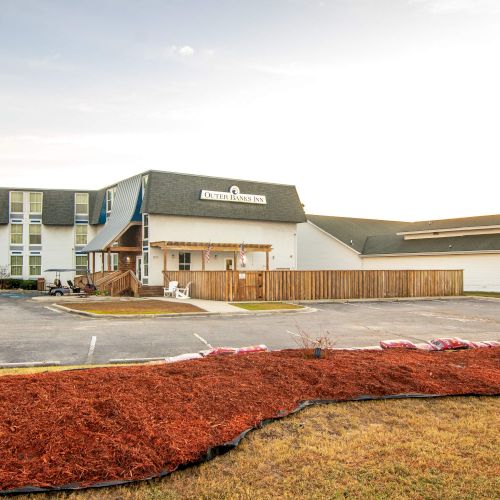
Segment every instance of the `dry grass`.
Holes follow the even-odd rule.
[[[346,403],[310,408],[249,435],[236,450],[203,465],[178,472],[162,480],[115,488],[56,495],[50,498],[93,499],[178,499],[183,498],[220,499],[323,498],[489,498],[497,498],[500,488],[498,456],[500,400],[496,398],[480,397],[430,400],[407,400]]]
[[[250,311],[261,311],[289,309],[303,309],[303,306],[288,303],[280,302],[258,302],[254,303],[232,303],[230,304]]]
[[[107,364],[85,365],[69,365],[37,367],[21,368],[0,368],[0,376],[11,375],[19,375],[35,373],[53,372],[70,370],[77,369],[86,369],[102,367],[131,366],[141,363],[129,363],[127,364],[112,364],[114,365]]]
[[[122,301],[96,301],[92,302],[64,304],[65,307],[76,310],[88,312],[96,314],[116,314],[120,315],[141,314],[168,314],[198,312],[205,312],[203,309],[188,303],[173,302],[161,300],[126,300]]]

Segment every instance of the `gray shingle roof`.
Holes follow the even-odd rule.
[[[167,172],[151,171],[142,207],[142,213],[188,216],[270,221],[293,222],[305,222],[305,215],[298,195],[295,186],[202,176]],[[244,194],[266,195],[267,205],[200,200],[201,190],[206,190],[227,192],[232,185],[237,185]]]
[[[448,219],[425,221],[420,221],[409,223],[401,229],[401,232],[422,231],[436,231],[442,229],[448,229],[466,227],[487,226],[500,225],[500,214],[495,215],[488,215],[471,217]]]
[[[404,240],[403,235],[399,236],[395,234],[384,234],[386,235],[369,236],[366,241],[363,251],[363,255],[369,255],[427,253],[468,252],[473,252],[496,251],[500,250],[500,234],[480,235],[475,235],[445,238],[436,238],[414,239]]]
[[[320,228],[349,246],[360,253],[362,253],[367,237],[371,235],[385,234],[391,232],[397,233],[407,222],[367,219],[342,217],[315,215],[308,214],[307,219]]]
[[[495,251],[500,250],[500,234],[486,235],[477,235],[443,238],[430,238],[405,240],[403,235],[396,234],[408,229],[409,223],[404,222],[311,215],[307,215],[308,220],[323,230],[350,246],[363,255],[379,255],[425,253],[468,252]],[[447,227],[467,227],[458,225],[466,220],[475,225],[478,218],[483,221],[495,216],[487,216],[464,219],[452,219],[460,222],[455,226]]]
[[[42,223],[46,225],[69,226],[74,224],[75,218],[75,193],[80,193],[89,192],[89,212],[92,213],[93,209],[93,205],[92,200],[95,199],[93,192],[85,190],[53,190],[30,188],[0,188],[0,224],[8,224],[9,220],[9,191],[39,192],[43,192]]]

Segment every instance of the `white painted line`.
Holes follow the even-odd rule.
[[[195,333],[192,334],[197,338],[210,349],[212,349],[213,348],[211,344],[209,343],[203,338],[197,334]]]
[[[62,314],[63,311],[59,310],[60,309],[53,308],[49,306],[45,306],[45,309],[47,309],[53,312],[55,312],[59,314]]]
[[[97,336],[92,336],[91,340],[87,357],[86,364],[91,364],[96,343]]]

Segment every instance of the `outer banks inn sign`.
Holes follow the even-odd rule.
[[[211,191],[207,190],[201,190],[200,199],[204,200],[215,201],[235,202],[239,203],[262,204],[267,204],[266,196],[262,195],[248,194],[241,194],[238,186],[231,186],[228,192]]]

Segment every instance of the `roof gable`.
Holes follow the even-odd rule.
[[[188,216],[251,220],[260,220],[298,223],[305,221],[305,215],[298,195],[295,186],[232,179],[201,176],[166,172],[150,171],[147,186],[142,208],[142,213],[184,216]],[[241,193],[266,196],[266,204],[241,203],[200,199],[201,190],[229,192],[229,188],[235,185],[240,188]]]

